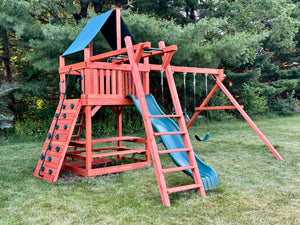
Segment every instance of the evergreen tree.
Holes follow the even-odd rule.
[[[237,97],[244,96],[246,91],[269,99],[269,105],[274,105],[275,99],[286,98],[293,93],[300,97],[300,63],[299,46],[300,33],[298,29],[300,20],[300,4],[294,0],[258,0],[254,1],[232,0],[222,0],[218,1],[210,0],[159,0],[153,1],[147,0],[123,1],[85,0],[65,0],[59,1],[37,0],[5,0],[0,3],[0,53],[1,65],[0,69],[1,87],[7,87],[2,99],[6,98],[5,104],[0,107],[11,110],[18,120],[24,115],[36,116],[40,119],[40,115],[32,115],[34,110],[42,105],[46,111],[56,104],[58,94],[58,58],[74,40],[89,19],[116,6],[123,8],[122,16],[137,41],[150,41],[154,44],[163,39],[167,45],[174,44],[178,45],[178,51],[174,56],[172,63],[178,65],[203,67],[224,68],[228,76],[226,83],[231,92]],[[96,53],[110,51],[109,47],[102,37],[97,35],[95,45]],[[77,57],[83,57],[79,54],[67,59],[71,61]],[[205,94],[202,88],[198,93]],[[11,88],[17,86],[19,89]]]

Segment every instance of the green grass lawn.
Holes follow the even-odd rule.
[[[256,118],[255,122],[282,156],[285,161],[280,161],[275,158],[246,122],[234,119],[218,123],[213,121],[210,125],[210,138],[208,142],[196,142],[192,137],[194,150],[202,160],[215,169],[219,175],[220,185],[216,189],[207,191],[207,197],[203,198],[198,196],[194,190],[171,194],[171,207],[162,206],[159,192],[153,167],[107,176],[99,176],[94,179],[83,178],[70,181],[59,178],[57,183],[52,184],[34,177],[33,173],[43,145],[43,140],[36,142],[12,143],[0,146],[0,224],[252,224],[300,224],[300,114],[292,117]],[[167,183],[171,186],[190,183],[192,179],[183,173],[174,173],[167,176]],[[162,161],[166,164],[173,164],[167,156],[163,156]],[[199,136],[204,136],[206,130],[199,131]],[[191,127],[191,138],[195,130]]]

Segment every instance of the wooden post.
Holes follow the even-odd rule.
[[[92,92],[92,87],[93,87],[91,79],[92,74],[92,70],[89,68],[85,68],[84,71],[84,75],[82,72],[83,77],[84,87],[84,94],[91,94]],[[84,59],[87,63],[90,59],[91,53],[90,51],[90,48],[85,48],[84,51]]]
[[[121,23],[120,8],[116,8],[116,29],[117,47],[118,50],[121,49]]]
[[[91,56],[89,57],[93,56],[93,42],[91,41],[88,46],[90,53],[89,55]]]
[[[116,114],[117,118],[117,135],[118,137],[122,137],[122,112],[124,108],[124,106],[120,107],[122,106],[118,107],[117,111],[118,113]],[[118,141],[118,147],[121,147],[122,145],[122,141]],[[119,159],[120,158],[123,156],[119,155]]]
[[[145,72],[141,73],[143,74],[143,84],[145,95],[149,94],[150,90],[149,92],[149,72]],[[144,64],[147,66],[149,66],[149,57],[145,57],[147,58],[144,58]]]
[[[91,110],[91,106],[85,106],[85,116],[86,134],[86,165],[87,175],[90,176],[91,176],[92,168],[92,126],[91,117],[92,119]]]
[[[65,77],[65,73],[61,73],[60,76],[59,89],[60,87],[60,93],[65,93],[66,89],[64,88],[66,88],[65,83],[66,82]],[[65,57],[61,56],[59,58],[59,67],[61,67],[65,66]],[[63,96],[64,95],[60,95],[60,100],[62,100]]]

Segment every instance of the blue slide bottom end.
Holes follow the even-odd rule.
[[[211,167],[206,164],[195,154],[195,157],[200,173],[204,188],[206,190],[216,187],[219,183],[217,174],[215,170]],[[176,123],[172,119],[168,118],[151,118],[152,125],[157,132],[161,132],[180,131],[180,129]],[[160,136],[164,145],[168,149],[176,149],[185,148],[183,140],[182,135],[175,134],[177,135],[164,135]],[[163,111],[160,108],[152,94],[148,94],[145,96],[146,100],[148,109],[150,115],[165,115]],[[178,167],[185,166],[189,166],[190,164],[186,152],[178,152],[174,153],[169,153],[169,155]],[[132,100],[141,115],[141,109],[138,98],[136,98],[132,95],[128,95]],[[189,170],[182,171],[193,178],[192,172],[193,171]]]

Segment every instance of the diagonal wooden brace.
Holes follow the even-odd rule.
[[[272,153],[277,159],[282,160],[284,160],[283,159],[273,146],[260,130],[248,115],[244,110],[243,108],[235,99],[227,89],[222,82],[224,80],[225,76],[225,75],[221,73],[222,74],[214,75],[216,83],[214,87],[211,90],[202,103],[198,108],[199,109],[201,109],[205,107],[218,88],[220,88],[228,98],[233,104],[234,106],[240,113],[249,124]],[[201,111],[200,110],[196,110],[195,114],[194,114],[190,120],[187,125],[188,129],[193,123]]]

